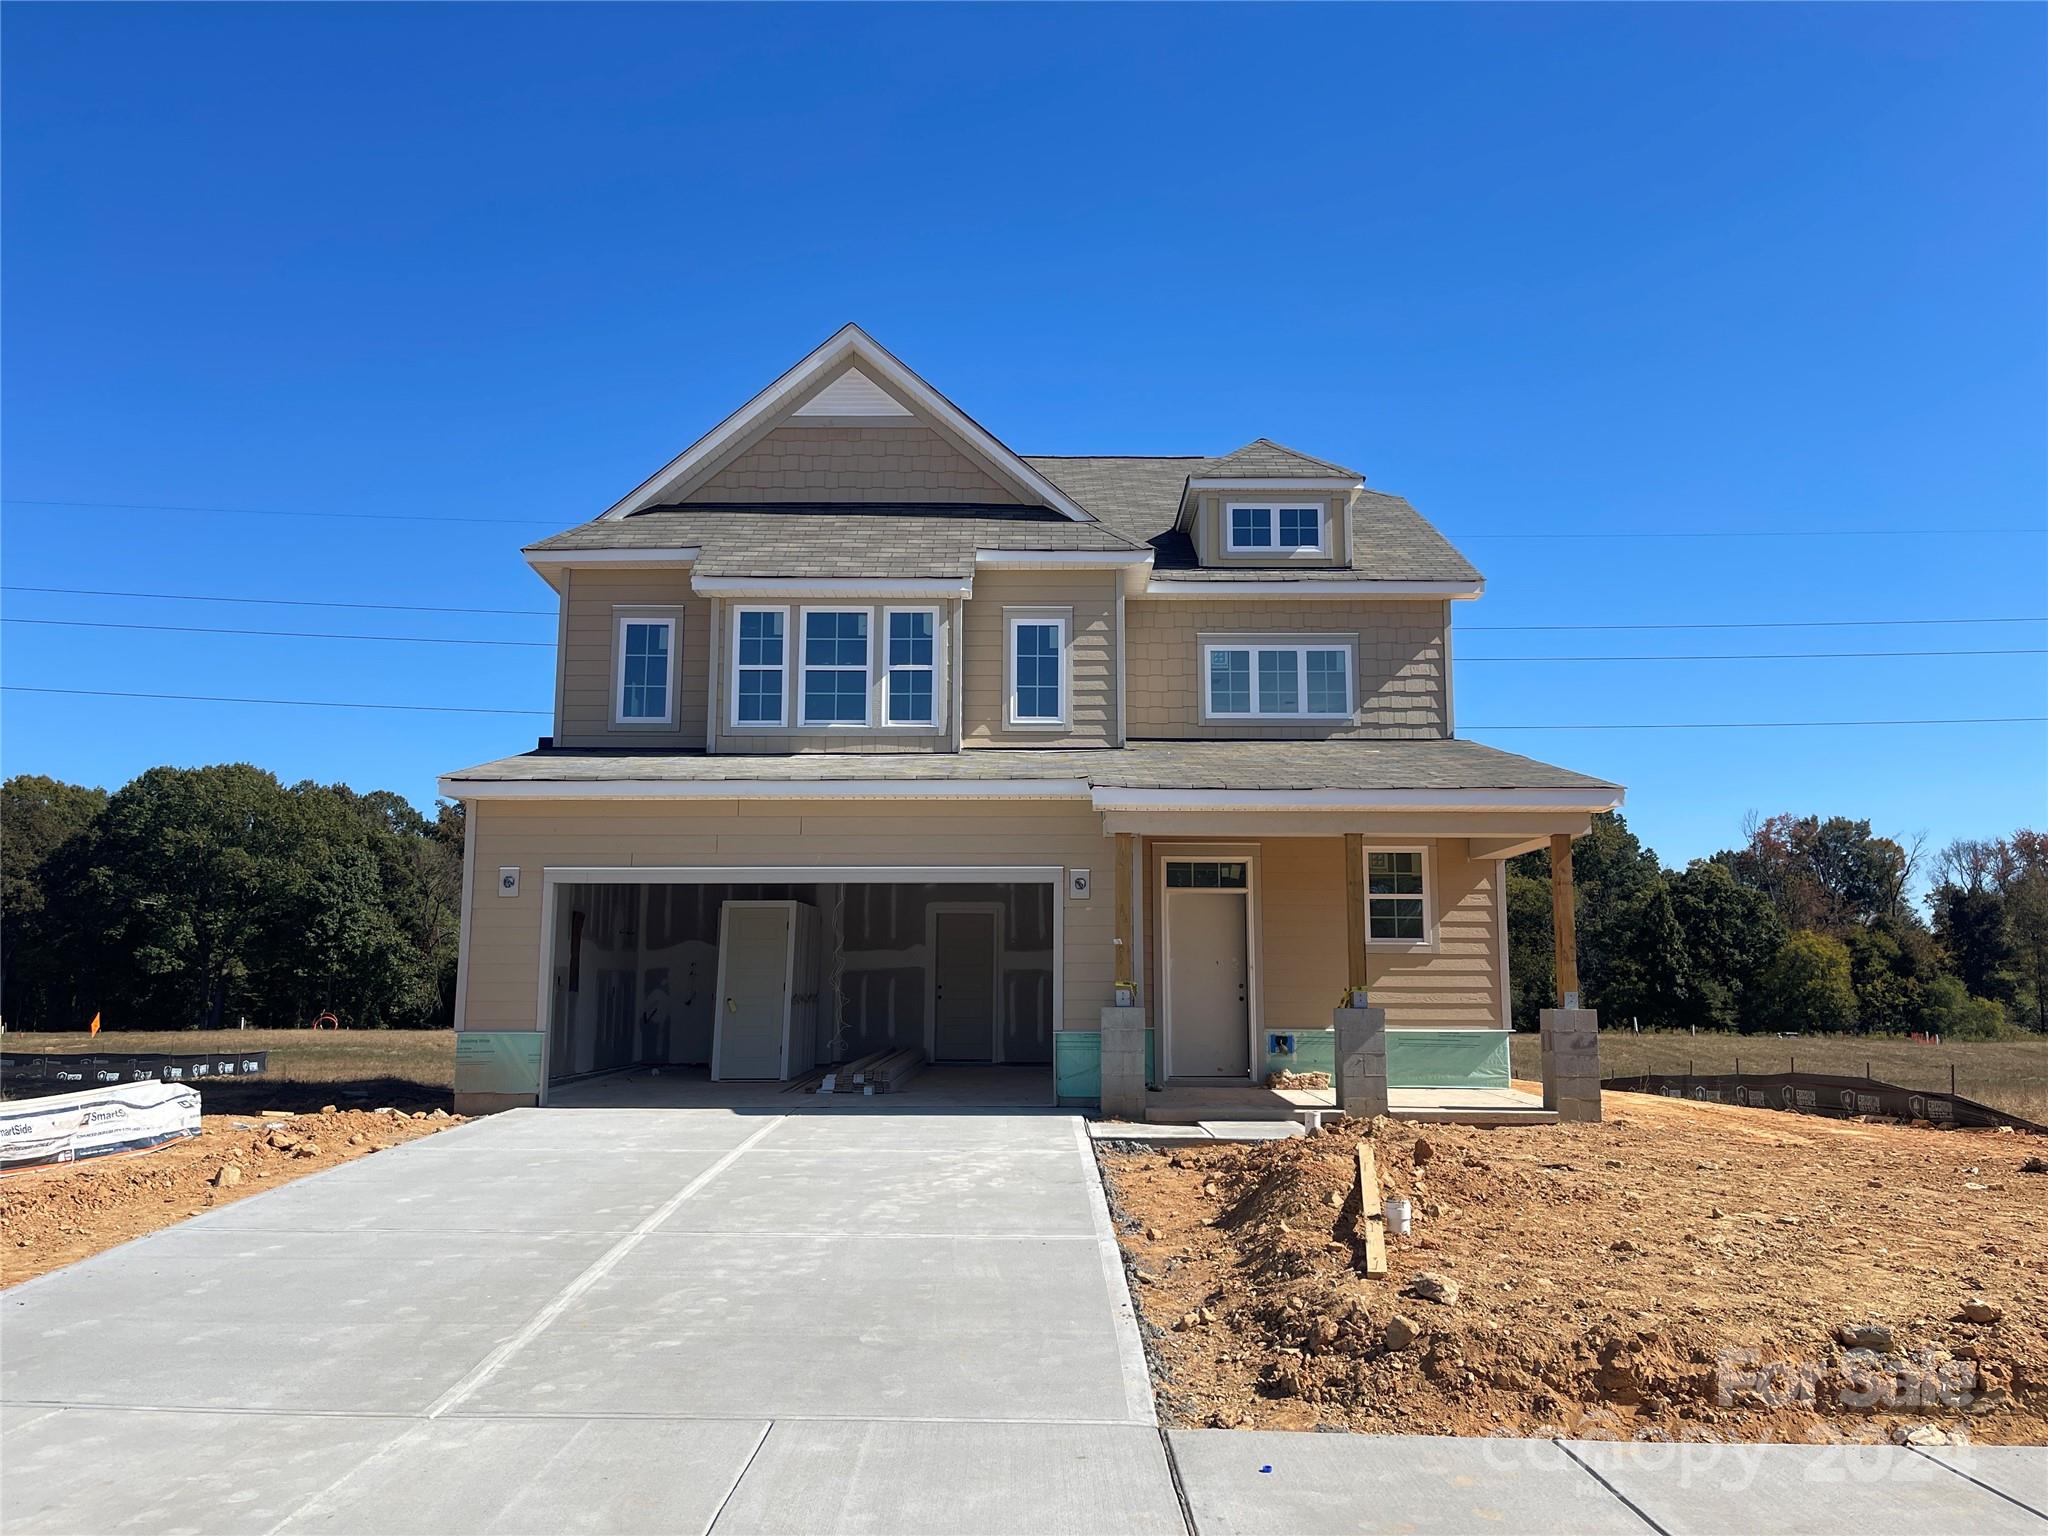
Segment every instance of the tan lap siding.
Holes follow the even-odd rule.
[[[1128,735],[1133,739],[1318,739],[1382,737],[1433,738],[1446,734],[1448,605],[1442,601],[1219,599],[1138,599],[1126,603]],[[1202,641],[1231,635],[1264,636],[1308,633],[1356,637],[1358,713],[1354,721],[1208,721],[1204,717]]]
[[[568,570],[560,657],[560,713],[555,732],[559,746],[701,748],[704,743],[710,603],[691,594],[687,569],[639,572]],[[672,730],[612,726],[618,610],[621,606],[679,609],[678,640],[680,648],[676,726]]]
[[[1159,914],[1163,859],[1174,856],[1229,857],[1233,848],[1254,854],[1258,913],[1262,1029],[1273,1030],[1328,1028],[1348,976],[1342,839],[1333,837],[1213,841],[1147,839],[1145,904],[1146,1002],[1156,1023],[1161,956]],[[1500,953],[1495,892],[1499,863],[1467,858],[1464,838],[1445,838],[1431,843],[1436,946],[1427,950],[1368,945],[1368,982],[1374,1003],[1387,1008],[1390,1027],[1499,1027]],[[1388,846],[1416,847],[1428,841],[1417,840]]]
[[[973,596],[965,603],[963,739],[966,746],[1041,747],[1114,745],[1116,732],[1116,629],[1118,572],[1105,570],[1055,571],[1005,571],[983,568],[975,574]],[[1069,641],[1069,729],[1011,728],[1006,720],[1009,679],[1005,609],[1071,610]]]
[[[1112,843],[1101,834],[1099,816],[1079,802],[920,802],[908,801],[815,802],[479,802],[474,805],[477,880],[471,909],[463,1029],[527,1031],[536,1027],[544,872],[549,867],[714,866],[1054,866],[1090,869],[1095,893],[1084,903],[1068,899],[1061,881],[1065,1024],[1071,1028],[1094,1028],[1114,982]],[[496,895],[498,869],[520,868],[519,895]]]

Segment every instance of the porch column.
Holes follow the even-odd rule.
[[[1147,1116],[1145,1049],[1146,1045],[1145,1010],[1136,1005],[1137,965],[1133,920],[1132,859],[1135,841],[1133,834],[1115,834],[1113,865],[1115,973],[1113,983],[1131,985],[1131,1005],[1105,1007],[1100,1014],[1100,1108],[1105,1118],[1143,1123]]]
[[[1570,834],[1554,834],[1551,839],[1551,889],[1553,909],[1554,957],[1558,1005],[1562,1009],[1576,1009],[1580,989],[1576,962],[1575,919],[1571,838]]]
[[[1385,1009],[1372,1007],[1340,1007],[1335,1010],[1335,1101],[1340,1113],[1353,1117],[1369,1117],[1389,1113]]]
[[[1601,1121],[1602,1115],[1597,1011],[1580,1008],[1580,985],[1577,973],[1571,836],[1559,833],[1551,838],[1554,951],[1559,1008],[1539,1010],[1544,1105],[1565,1121]]]
[[[1344,839],[1346,883],[1348,1003],[1358,1001],[1356,994],[1367,986],[1366,948],[1367,934],[1364,841],[1362,834],[1345,834]]]

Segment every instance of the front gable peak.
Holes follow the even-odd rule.
[[[848,324],[605,513],[600,520],[623,518],[648,508],[680,503],[773,432],[815,433],[840,428],[864,432],[919,429],[935,440],[936,450],[972,470],[952,473],[954,482],[970,485],[977,475],[1008,494],[1002,497],[957,495],[958,500],[1012,499],[1020,504],[1045,506],[1076,522],[1096,521],[1083,507],[855,325]]]

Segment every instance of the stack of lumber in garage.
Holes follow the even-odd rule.
[[[878,1050],[827,1070],[819,1081],[816,1091],[820,1094],[856,1094],[862,1092],[860,1073],[878,1064],[892,1053]]]
[[[862,1067],[853,1075],[863,1094],[883,1094],[899,1090],[923,1067],[925,1059],[922,1049],[911,1047],[887,1053],[878,1060]]]

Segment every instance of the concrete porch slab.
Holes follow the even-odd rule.
[[[715,1526],[716,1536],[952,1536],[1087,1536],[1106,1531],[1142,1536],[1182,1536],[1185,1531],[1157,1430],[1125,1425],[778,1421]]]
[[[1167,1433],[1198,1536],[1355,1536],[1388,1531],[1459,1536],[1480,1530],[1572,1532],[1576,1536],[1645,1536],[1641,1519],[1552,1442],[1217,1430],[1172,1430]]]
[[[1228,1142],[1246,1143],[1287,1139],[1304,1135],[1304,1127],[1297,1121],[1207,1121],[1191,1123],[1142,1124],[1126,1121],[1090,1121],[1089,1134],[1093,1140],[1136,1142],[1157,1145],[1186,1145]]]
[[[1885,1445],[1771,1445],[1568,1442],[1572,1453],[1669,1536],[1714,1536],[1763,1524],[1784,1536],[1833,1536],[1844,1531],[1884,1531],[1893,1536],[2006,1536],[2042,1536],[2044,1520],[1940,1463],[1904,1447]]]

